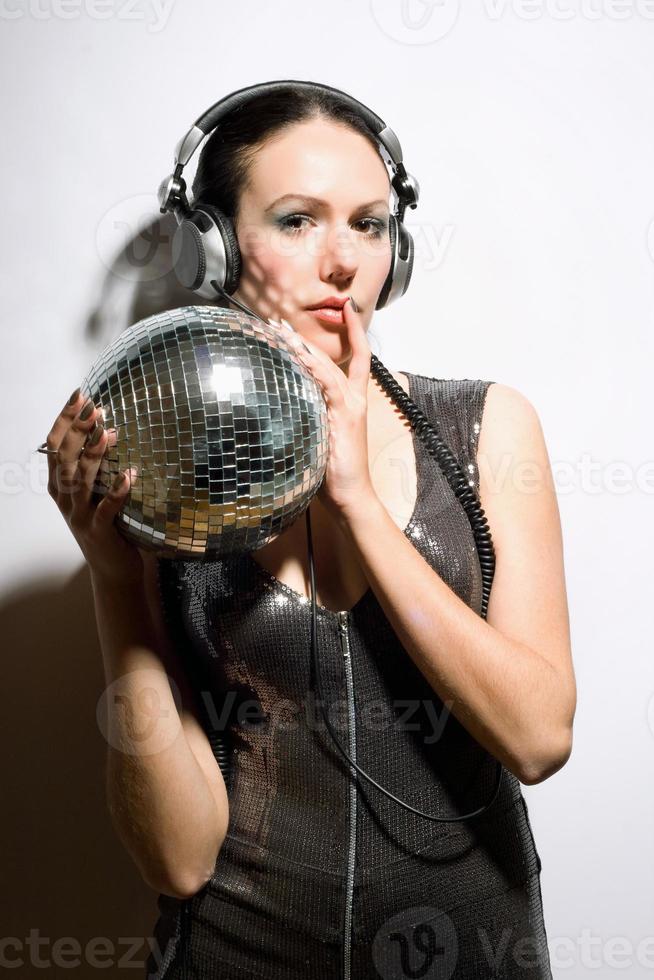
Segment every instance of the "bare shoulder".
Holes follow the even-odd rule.
[[[480,473],[480,489],[483,482],[482,470],[502,466],[511,471],[518,465],[522,466],[529,460],[541,466],[541,475],[549,468],[543,430],[537,410],[530,400],[518,389],[498,382],[490,382],[486,392],[477,447],[477,457]]]
[[[507,421],[513,420],[519,425],[523,425],[531,421],[531,425],[538,420],[536,409],[526,396],[516,388],[499,382],[490,382],[486,393],[484,411],[484,420],[503,418]]]
[[[549,503],[551,510],[555,494],[545,438],[537,410],[529,399],[519,389],[497,382],[491,382],[486,392],[477,447],[477,459],[479,474],[479,493],[484,505],[495,511],[500,505],[500,500],[505,501],[502,517],[508,520],[512,508],[519,503],[526,508],[528,496],[533,504],[534,495],[541,491],[541,500]]]

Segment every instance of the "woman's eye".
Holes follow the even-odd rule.
[[[299,231],[299,227],[291,225],[290,222],[295,222],[299,221],[303,219],[307,219],[307,216],[303,215],[291,215],[284,218],[282,218],[280,222],[280,227],[284,230]]]
[[[381,237],[387,227],[387,223],[383,220],[372,218],[361,219],[355,224],[367,226],[363,233],[366,238],[376,238]],[[293,214],[280,219],[279,224],[282,230],[292,233],[296,233],[302,230],[302,227],[291,223],[295,223],[309,220],[308,215],[298,214]]]
[[[366,237],[380,237],[387,227],[387,223],[379,219],[361,219],[360,224],[366,224],[371,229],[366,233]]]

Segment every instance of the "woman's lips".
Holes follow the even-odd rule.
[[[308,312],[317,318],[331,324],[344,324],[343,308],[337,308],[326,307],[322,308],[308,310]]]

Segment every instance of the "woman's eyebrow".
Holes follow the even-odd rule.
[[[308,195],[288,193],[279,197],[275,200],[265,209],[264,213],[268,212],[278,204],[287,200],[294,200],[303,202],[317,208],[329,208],[329,203],[319,198]],[[388,202],[382,199],[379,199],[359,206],[354,210],[361,211],[379,205],[388,206]]]

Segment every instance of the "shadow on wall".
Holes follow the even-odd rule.
[[[98,305],[89,316],[86,327],[86,334],[89,341],[97,343],[97,352],[110,343],[126,328],[149,316],[186,305],[205,305],[222,307],[226,305],[220,297],[208,301],[179,283],[173,270],[172,240],[177,224],[174,215],[168,213],[149,223],[130,239],[113,261],[100,287]]]
[[[106,743],[96,720],[96,709],[104,688],[104,673],[95,620],[90,580],[86,566],[66,580],[34,580],[29,587],[4,596],[0,608],[0,625],[5,653],[4,706],[5,737],[2,741],[3,804],[2,826],[3,966],[17,977],[99,976],[120,980],[129,965],[134,976],[145,977],[145,963],[157,911],[155,894],[143,881],[133,861],[116,836],[105,801]]]
[[[5,844],[2,860],[2,966],[18,977],[89,977],[101,975],[109,980],[119,980],[129,974],[144,978],[150,939],[158,913],[155,892],[144,883],[136,866],[115,833],[106,804],[106,743],[95,716],[105,684],[89,574],[85,563],[71,578],[33,579],[29,586],[1,597],[0,625],[5,655],[4,706],[2,838]],[[172,268],[171,245],[176,220],[169,214],[149,224],[121,250],[100,286],[98,303],[86,322],[86,335],[97,354],[127,327],[147,316],[184,305],[211,304],[178,284]],[[61,520],[51,500],[52,521]]]

